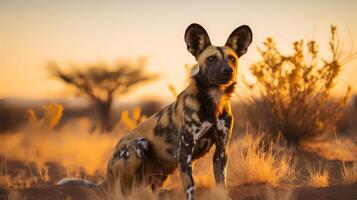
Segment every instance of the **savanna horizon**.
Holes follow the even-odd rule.
[[[240,3],[226,2],[231,6],[207,4],[204,10],[197,9],[201,4],[197,2],[187,6],[180,4],[171,5],[160,1],[160,6],[149,5],[137,7],[127,2],[119,3],[110,2],[99,5],[93,2],[87,4],[75,3],[70,6],[66,1],[52,5],[48,2],[35,1],[18,5],[10,2],[3,2],[1,17],[2,26],[0,52],[0,90],[0,98],[12,97],[25,99],[58,98],[72,96],[62,84],[51,77],[46,67],[51,60],[57,62],[66,69],[70,70],[72,64],[84,65],[89,63],[106,62],[110,64],[120,60],[134,60],[142,56],[148,57],[148,71],[160,74],[160,79],[144,86],[122,97],[130,101],[143,96],[152,95],[153,91],[161,91],[156,95],[162,98],[173,98],[168,88],[163,89],[163,85],[172,84],[178,92],[184,89],[186,73],[185,64],[194,65],[196,61],[186,53],[182,35],[187,24],[203,21],[204,25],[209,33],[215,33],[212,37],[212,42],[222,46],[226,37],[226,32],[239,24],[249,24],[256,33],[250,52],[246,56],[239,64],[239,74],[254,83],[254,79],[249,72],[249,66],[260,58],[256,48],[261,46],[266,37],[273,37],[283,52],[292,52],[291,42],[301,39],[308,41],[314,39],[321,45],[321,53],[327,57],[328,30],[331,23],[339,28],[339,37],[344,46],[344,50],[348,52],[354,50],[356,45],[354,36],[357,35],[357,23],[353,19],[357,17],[352,8],[356,8],[356,3],[348,1],[342,3],[332,2],[326,3],[318,1],[307,4],[294,2],[290,3],[278,2],[266,5],[262,3]],[[356,59],[345,66],[339,78],[339,85],[335,91],[338,95],[342,94],[346,85],[352,85],[352,92],[356,93],[356,83],[354,79]],[[140,13],[146,18],[141,18],[133,13]],[[185,10],[187,15],[181,15],[180,10]],[[226,10],[226,12],[216,12],[216,10]],[[304,14],[300,14],[298,10],[304,10]],[[211,19],[208,23],[203,19]]]

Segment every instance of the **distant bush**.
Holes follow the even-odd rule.
[[[28,109],[28,113],[29,121],[32,127],[35,128],[54,128],[60,121],[62,117],[63,113],[63,106],[60,104],[45,104],[47,105],[43,105],[42,107],[45,112],[44,116],[41,118],[38,117],[36,113],[33,109]]]
[[[310,41],[305,45],[303,40],[297,41],[293,43],[293,55],[283,55],[277,48],[276,44],[272,38],[267,38],[264,43],[264,48],[257,48],[263,60],[252,65],[250,69],[257,81],[255,85],[258,90],[258,96],[253,98],[253,103],[258,106],[255,110],[264,115],[262,124],[257,123],[275,134],[282,134],[289,144],[298,145],[302,140],[319,139],[324,138],[328,133],[332,133],[337,122],[340,118],[350,92],[349,86],[346,93],[341,99],[335,99],[331,98],[331,91],[334,87],[343,65],[355,57],[352,53],[347,55],[342,53],[341,46],[337,39],[336,27],[331,26],[331,35],[329,43],[329,49],[331,53],[331,57],[327,59],[319,57],[318,47],[315,40]]]

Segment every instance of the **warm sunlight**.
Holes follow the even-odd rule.
[[[161,89],[164,84],[170,83],[180,90],[184,89],[185,64],[194,64],[194,58],[187,53],[182,35],[187,24],[194,22],[201,22],[207,29],[208,33],[215,33],[210,37],[214,44],[223,45],[227,36],[227,31],[240,24],[249,24],[255,31],[253,46],[250,51],[240,63],[241,68],[239,73],[249,77],[248,66],[257,59],[258,54],[255,48],[268,36],[276,37],[280,47],[285,51],[291,51],[290,41],[301,39],[315,39],[322,44],[326,44],[328,39],[328,30],[331,23],[339,27],[341,40],[348,51],[352,46],[356,48],[357,23],[356,2],[350,1],[343,2],[333,1],[314,1],[309,3],[287,2],[282,1],[270,4],[258,1],[249,3],[236,1],[217,4],[199,2],[191,3],[172,3],[161,1],[154,3],[141,2],[139,6],[129,1],[83,2],[63,1],[59,2],[41,1],[25,1],[21,3],[14,1],[2,1],[0,7],[1,37],[0,54],[0,97],[47,98],[54,98],[66,96],[63,86],[49,77],[45,67],[48,61],[55,60],[63,64],[103,61],[113,62],[118,59],[127,59],[146,55],[149,59],[149,71],[160,73],[161,79],[150,84],[130,94],[129,99],[153,95],[150,91],[162,91],[154,95],[161,97],[171,97],[168,88]],[[353,65],[355,61],[348,65],[340,77],[342,88],[347,84],[357,85],[353,75],[356,71]]]
[[[357,11],[357,1],[341,0],[289,1],[278,0],[270,2],[262,1],[165,1],[115,0],[95,1],[1,0],[0,8],[0,200],[180,200],[304,200],[308,199],[341,200],[357,200]]]

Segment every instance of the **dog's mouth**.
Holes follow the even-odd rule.
[[[208,81],[209,79],[210,84],[217,85],[225,85],[231,83],[233,78],[233,75],[227,75],[221,74],[220,70],[209,70],[207,75]]]
[[[224,77],[220,79],[219,79],[218,83],[219,81],[219,84],[227,84],[231,82],[231,78],[233,77],[230,76],[226,76],[228,77]]]

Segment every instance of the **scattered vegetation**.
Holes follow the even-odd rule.
[[[353,54],[343,55],[342,47],[337,39],[336,27],[331,26],[331,35],[329,43],[329,49],[332,56],[328,59],[320,58],[318,47],[315,40],[309,41],[305,45],[303,40],[297,41],[293,43],[293,49],[294,51],[292,55],[285,55],[278,50],[276,44],[272,38],[267,38],[264,44],[264,48],[257,48],[263,60],[252,65],[250,69],[256,80],[256,84],[259,96],[253,98],[254,103],[263,114],[263,127],[273,134],[282,134],[288,142],[290,144],[298,146],[301,141],[315,139],[322,139],[328,134],[333,133],[336,124],[340,118],[350,92],[349,86],[346,93],[341,99],[333,99],[330,95],[342,68],[346,63],[355,57]],[[261,120],[254,124],[260,128]]]

